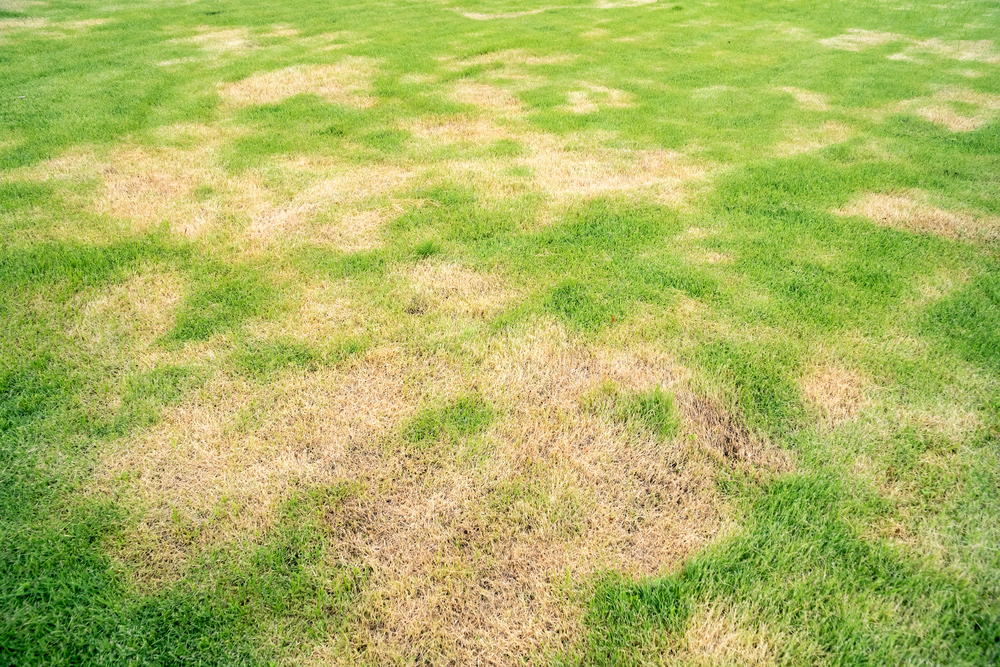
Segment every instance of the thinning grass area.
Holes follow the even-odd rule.
[[[0,3],[0,657],[11,664],[375,664],[992,665],[1000,661],[1000,333],[1000,13],[989,0],[954,3],[645,0],[243,1],[9,2]]]

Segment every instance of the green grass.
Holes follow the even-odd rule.
[[[1000,662],[1000,97],[1000,13],[990,0],[948,4],[809,0],[711,3],[500,0],[321,2],[317,0],[124,3],[54,0],[0,8],[0,664],[31,665],[413,664],[744,664],[756,649],[773,665],[993,665]],[[226,100],[225,84],[287,67],[338,64],[348,57],[371,63],[367,105],[310,90],[242,108]],[[787,472],[715,461],[692,431],[682,395],[661,386],[668,374],[790,462]],[[679,526],[703,510],[685,506],[691,469],[706,480],[719,520],[672,561],[629,569],[633,539],[673,501]],[[843,212],[871,193],[913,198],[924,211],[946,211],[973,231],[943,233]],[[544,619],[547,640],[510,647],[470,633],[459,611],[472,598],[482,618]],[[807,380],[833,368],[855,383],[852,406],[820,405]],[[662,360],[636,384],[604,376],[610,353]],[[641,184],[656,179],[657,159],[699,172],[669,196]],[[621,453],[652,439],[677,479]],[[428,515],[433,520],[401,556],[384,546]],[[135,449],[153,469],[107,472],[116,453]],[[390,505],[407,489],[422,504],[390,531],[378,521],[406,516]],[[456,90],[503,90],[503,103],[469,104]],[[398,595],[425,616],[400,630]],[[542,157],[574,166],[545,182]],[[931,112],[962,116],[971,129],[952,130]],[[582,94],[597,105],[587,114],[568,108]],[[206,460],[222,461],[214,476],[196,477]],[[698,644],[713,627],[732,641]],[[614,89],[625,104],[606,104],[600,89]],[[610,432],[619,451],[593,451]],[[264,508],[257,524],[238,514]],[[604,187],[630,177],[639,187]]]

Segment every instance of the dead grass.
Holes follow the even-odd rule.
[[[853,28],[844,33],[833,37],[818,40],[820,44],[831,48],[852,51],[860,51],[866,48],[881,46],[889,43],[908,40],[905,36],[889,32],[875,31]]]
[[[385,436],[409,413],[407,402],[413,398],[405,386],[408,369],[392,352],[381,356],[373,355],[345,370],[294,376],[270,387],[258,387],[247,381],[219,376],[190,401],[168,412],[157,427],[108,451],[102,464],[103,487],[119,488],[144,510],[134,539],[122,543],[123,552],[116,555],[134,565],[138,582],[151,587],[179,577],[187,560],[211,545],[243,539],[253,540],[273,524],[275,510],[294,488],[356,477],[361,461],[349,461],[351,449]]]
[[[956,87],[945,87],[938,91],[929,99],[918,99],[900,104],[897,108],[902,111],[913,111],[929,121],[942,125],[955,132],[966,132],[976,130],[990,122],[1000,108],[1000,97]],[[975,107],[975,112],[958,111],[955,103]]]
[[[825,95],[811,91],[793,87],[782,87],[776,89],[792,96],[801,107],[807,110],[814,111],[827,111],[831,109]]]
[[[24,18],[10,18],[0,19],[0,33],[14,31],[35,29],[40,28],[49,24],[48,20],[44,18],[32,17],[26,17]]]
[[[575,90],[568,93],[569,104],[562,108],[572,113],[581,114],[588,114],[596,112],[604,108],[625,108],[633,105],[632,96],[623,91],[593,84],[584,83],[581,90]]]
[[[916,60],[915,55],[926,54],[966,62],[980,62],[994,64],[1000,62],[1000,53],[996,52],[993,40],[957,40],[949,41],[936,38],[920,40],[894,33],[856,29],[850,29],[846,33],[832,37],[818,40],[820,44],[832,48],[857,52],[869,48],[881,46],[895,42],[902,42],[906,44],[903,51],[887,56],[892,59],[903,60]]]
[[[550,6],[516,12],[487,13],[475,12],[467,12],[459,11],[461,15],[472,20],[483,21],[510,19],[539,14],[556,9],[562,8],[560,6]]]
[[[599,0],[595,3],[594,7],[598,9],[613,9],[634,7],[651,4],[655,4],[659,0]]]
[[[694,665],[709,667],[733,665],[737,664],[748,667],[765,667],[775,664],[773,641],[759,628],[748,628],[734,619],[731,611],[712,606],[698,612],[690,621],[685,632],[683,658],[689,658]]]
[[[3,0],[0,4],[0,9],[15,12],[22,12],[33,7],[39,7],[48,6],[49,3],[41,0]]]
[[[211,204],[199,202],[192,194],[197,187],[212,182],[214,174],[198,160],[200,151],[189,152],[171,149],[156,150],[137,148],[126,148],[115,151],[100,169],[104,182],[103,193],[95,203],[95,210],[100,213],[136,221],[142,226],[168,221],[173,230],[188,236],[196,236],[214,223],[217,212]]]
[[[238,55],[246,53],[255,48],[249,37],[249,31],[245,28],[218,29],[208,26],[200,26],[195,30],[199,33],[190,37],[175,39],[170,42],[189,44],[197,46],[206,54],[212,57],[219,57],[225,55]]]
[[[530,168],[534,188],[548,196],[557,206],[613,193],[645,191],[656,199],[677,206],[683,206],[690,194],[690,186],[705,179],[709,169],[676,152],[663,150],[631,150],[594,146],[593,140],[576,141],[554,135],[531,132],[517,136],[529,154],[517,159],[517,164]]]
[[[485,317],[497,313],[511,301],[512,295],[499,279],[493,276],[476,272],[455,263],[440,264],[427,262],[422,262],[408,272],[409,283],[416,293],[416,298],[430,309],[472,317]]]
[[[293,96],[303,94],[316,94],[333,103],[360,108],[370,108],[377,100],[371,96],[371,80],[376,70],[374,60],[351,56],[333,65],[299,65],[253,75],[237,82],[221,85],[220,92],[231,105],[242,106],[272,104]]]
[[[832,427],[854,418],[870,403],[868,391],[872,383],[858,373],[834,366],[821,366],[814,369],[800,380],[800,386],[802,393],[819,411],[825,424]]]
[[[86,294],[76,308],[76,316],[71,319],[67,333],[81,344],[82,348],[96,358],[103,358],[112,350],[129,349],[130,360],[149,367],[157,354],[153,349],[157,339],[169,331],[174,323],[174,309],[184,294],[185,283],[182,277],[174,273],[149,271],[135,276],[119,284],[95,294]]]
[[[915,53],[920,54],[929,54],[965,62],[979,62],[991,64],[1000,63],[1000,54],[995,49],[993,40],[965,40],[947,41],[936,38],[925,40],[913,40],[903,53],[907,55]]]
[[[379,234],[381,230],[400,211],[391,209],[373,209],[350,211],[341,215],[335,224],[325,226],[321,233],[320,238],[330,243],[338,249],[344,252],[356,252],[373,249],[379,245]]]
[[[314,220],[323,211],[348,209],[337,226],[329,225],[319,230],[321,236],[349,246],[366,246],[374,243],[379,217],[375,214],[362,215],[360,211],[354,211],[355,218],[348,217],[352,208],[369,199],[390,193],[403,187],[414,175],[411,170],[391,165],[340,165],[334,164],[320,171],[314,183],[300,191],[285,203],[275,204],[265,197],[258,195],[250,198],[246,212],[251,221],[249,231],[252,239],[264,240],[285,235],[301,228]]]
[[[969,213],[947,211],[936,207],[929,203],[925,194],[919,191],[910,190],[896,193],[867,193],[834,212],[839,215],[866,217],[879,224],[904,230],[922,233],[931,233],[950,238],[963,239],[993,239],[1000,235],[1000,220],[985,216],[977,216]]]
[[[542,56],[536,55],[522,49],[506,49],[486,53],[473,57],[452,62],[449,58],[442,61],[448,71],[457,71],[478,66],[499,64],[509,67],[551,65],[561,65],[570,63],[580,57],[576,54],[551,54]]]
[[[188,402],[168,412],[161,424],[108,450],[101,465],[101,493],[114,492],[142,515],[135,534],[121,542],[115,557],[130,564],[139,585],[154,588],[183,575],[189,559],[216,545],[253,541],[273,527],[277,509],[293,490],[344,482],[359,491],[325,512],[331,541],[330,560],[365,567],[370,575],[348,641],[357,657],[384,663],[420,654],[428,664],[512,664],[522,657],[566,650],[582,635],[580,601],[564,583],[611,567],[635,575],[654,575],[672,566],[727,528],[712,480],[715,465],[770,466],[754,438],[710,401],[693,396],[686,388],[688,373],[662,354],[589,348],[554,325],[499,341],[472,343],[473,367],[463,371],[448,356],[382,348],[340,368],[311,373],[291,372],[264,386],[220,375]],[[582,396],[609,379],[637,392],[659,385],[678,396],[686,436],[667,442],[604,420],[580,407]],[[398,439],[399,429],[422,403],[471,393],[483,394],[497,413],[497,420],[470,445],[446,440],[415,448]],[[427,265],[412,272],[413,283],[444,301],[478,300],[495,288],[494,280],[455,265]],[[320,646],[312,657],[319,662],[329,654]]]
[[[519,98],[503,88],[487,84],[469,81],[461,81],[453,87],[452,98],[459,103],[470,105],[494,114],[500,114],[504,116],[516,117],[523,113],[523,104]]]
[[[406,127],[414,137],[420,140],[437,144],[459,144],[466,143],[478,146],[484,146],[502,139],[514,138],[516,134],[512,129],[498,124],[492,119],[462,114],[441,119],[437,118],[431,120],[419,119],[409,123]]]
[[[776,156],[787,157],[821,149],[825,147],[846,141],[855,134],[852,128],[836,121],[829,121],[819,126],[809,127],[790,127],[783,134],[789,138],[774,146],[773,152]]]

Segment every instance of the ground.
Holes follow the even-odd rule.
[[[15,665],[996,665],[1000,656],[1000,10],[996,2],[585,0],[386,0],[349,3],[339,0],[0,0],[0,663]]]

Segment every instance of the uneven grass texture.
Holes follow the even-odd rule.
[[[1000,663],[1000,14],[996,2],[591,0],[153,1],[0,1],[0,663],[15,665],[994,665]]]

